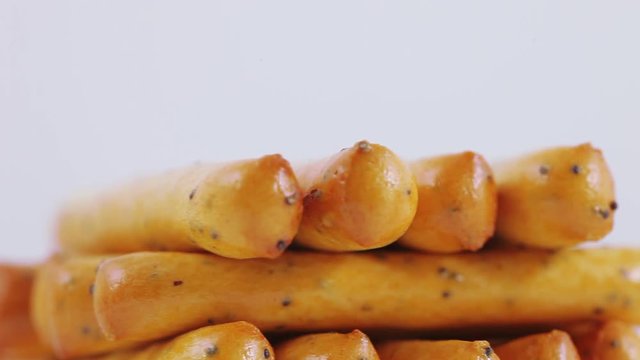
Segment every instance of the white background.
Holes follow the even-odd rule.
[[[79,189],[100,188],[140,175],[203,160],[226,160],[279,152],[294,161],[327,155],[364,138],[387,145],[405,158],[469,149],[479,151],[493,160],[550,145],[573,144],[589,140],[603,149],[616,178],[620,207],[614,232],[602,243],[636,245],[640,206],[639,133],[636,125],[640,117],[640,2],[636,1],[389,1],[116,1],[0,1],[0,259],[39,260],[51,252],[55,215],[62,202]]]

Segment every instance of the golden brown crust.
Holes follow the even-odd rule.
[[[209,359],[242,360],[274,360],[275,356],[273,348],[261,332],[253,325],[243,321],[230,323],[208,326],[189,332],[167,341],[151,345],[142,349],[118,352],[94,359],[96,360],[178,360]]]
[[[495,347],[495,352],[500,356],[502,360],[580,360],[580,357],[570,336],[564,331],[554,330],[550,332],[526,336]]]
[[[38,269],[33,290],[31,303],[32,309],[31,314],[34,326],[41,340],[51,348],[57,357],[64,359],[101,353],[113,350],[131,347],[135,343],[123,341],[108,341],[100,330],[95,317],[93,305],[94,285],[95,274],[98,266],[106,257],[83,257],[66,260],[62,259],[51,260]]]
[[[543,324],[605,318],[640,322],[640,286],[634,270],[640,266],[640,251],[627,249],[593,249],[589,250],[566,250],[553,253],[545,251],[488,251],[450,255],[433,255],[397,252],[350,253],[340,254],[289,252],[275,260],[232,260],[204,254],[162,253],[141,253],[126,255],[106,261],[97,272],[95,310],[102,330],[116,338],[144,340],[159,338],[202,326],[210,320],[214,322],[240,320],[250,321],[264,331],[332,331],[357,327],[365,331],[372,329],[438,329],[509,325]],[[613,292],[617,301],[607,301]]]
[[[398,340],[394,341],[387,341],[377,346],[378,351],[381,360],[403,360],[407,359],[420,360],[500,360],[487,341],[471,341],[449,340],[436,341],[418,340]]]
[[[340,360],[344,359],[365,360],[375,360],[379,359],[376,351],[367,335],[358,330],[353,331],[345,334],[339,333],[330,333],[312,334],[298,337],[285,342],[276,347],[276,353],[279,360],[294,360],[309,359]]]
[[[640,358],[640,337],[636,332],[633,325],[618,321],[609,321],[595,325],[582,331],[572,331],[571,334],[583,360],[632,360]]]
[[[593,147],[588,143],[576,146],[552,148],[527,155],[495,168],[499,199],[496,235],[505,241],[534,247],[549,248],[565,247],[589,240],[599,240],[611,231],[615,211],[617,207],[612,176],[600,150]]]
[[[204,249],[222,256],[234,258],[274,258],[280,255],[289,244],[297,231],[302,215],[302,196],[296,179],[288,162],[279,155],[269,155],[258,159],[232,162],[224,165],[198,165],[149,178],[127,185],[100,196],[84,199],[70,205],[64,210],[59,222],[59,241],[63,251],[83,253],[120,253],[149,250],[195,251]]]
[[[50,357],[50,352],[38,339],[31,323],[29,312],[29,305],[34,274],[33,267],[8,264],[0,264],[0,359],[45,359]]]
[[[398,239],[408,228],[415,214],[417,203],[417,193],[414,178],[409,169],[395,154],[385,147],[364,141],[360,141],[350,148],[345,149],[332,157],[296,169],[299,181],[305,193],[303,218],[295,242],[310,248],[332,251],[364,250],[382,247]]]
[[[33,269],[25,266],[5,264],[0,264],[0,348],[10,344],[32,331],[28,321],[29,305],[28,307],[33,277]]]
[[[412,163],[411,168],[416,178],[418,189],[418,207],[416,215],[410,227],[400,240],[401,244],[415,249],[443,253],[452,253],[467,250],[474,251],[480,249],[493,234],[497,215],[497,193],[492,171],[485,159],[479,154],[468,151],[467,152],[422,159]]]

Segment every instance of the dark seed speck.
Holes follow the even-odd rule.
[[[276,244],[276,246],[279,251],[283,251],[285,250],[287,246],[287,242],[283,240],[279,240]]]
[[[322,191],[318,189],[312,189],[303,199],[303,204],[306,205],[311,201],[317,199],[319,199],[322,195]]]
[[[598,205],[597,205],[593,208],[593,212],[597,215],[603,218],[603,219],[607,219],[610,215],[610,210],[606,208],[602,208]]]
[[[610,347],[613,348],[618,348],[620,345],[620,343],[616,340],[615,339],[610,341]]]
[[[174,281],[173,282],[173,286],[179,286],[183,284],[183,281],[181,280],[176,280]]]
[[[214,318],[208,318],[207,320],[207,324],[209,325],[213,325],[215,323],[213,319]]]
[[[270,358],[270,354],[271,356],[269,349],[267,348],[265,348],[263,354],[265,359],[266,359]]]
[[[189,196],[189,200],[192,200],[194,197],[196,193],[196,190],[198,189],[194,188],[190,193]]]
[[[322,191],[318,189],[312,189],[309,194],[310,197],[314,199],[320,198],[322,195]]]
[[[441,295],[441,296],[443,296],[441,297],[446,299],[451,297],[451,292],[449,291],[443,291]]]
[[[549,172],[549,168],[547,166],[543,165],[542,164],[539,168],[539,173],[542,175],[547,175]]]
[[[595,307],[592,312],[593,312],[594,315],[602,315],[604,312],[604,308],[600,307]]]
[[[212,231],[210,235],[212,239],[217,240],[219,238],[219,234],[215,231]]]
[[[217,347],[214,345],[211,346],[205,349],[205,355],[208,357],[210,357],[216,354],[217,352]]]
[[[610,208],[613,212],[614,211],[618,209],[618,203],[616,201],[612,201],[610,204]]]
[[[484,351],[485,356],[490,357],[492,356],[493,352],[492,348],[490,347],[486,347],[485,346]]]
[[[580,174],[581,170],[581,167],[580,166],[576,164],[577,165],[573,165],[571,168],[572,173],[577,175]]]
[[[379,260],[385,260],[387,259],[387,255],[386,254],[382,252],[378,252],[374,251],[373,254],[374,257]]]
[[[452,271],[444,267],[439,267],[437,270],[439,276],[443,278],[450,279],[451,279],[457,282],[461,282],[464,280],[464,276],[461,274],[454,271]]]
[[[290,298],[289,297],[285,297],[282,301],[281,303],[283,307],[289,307],[287,306],[291,305],[291,301],[292,302]]]

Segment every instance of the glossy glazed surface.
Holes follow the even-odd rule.
[[[258,159],[233,162],[225,165],[198,165],[141,180],[95,197],[89,197],[71,204],[64,210],[59,222],[59,243],[64,251],[86,253],[121,253],[148,250],[163,250],[192,251],[204,249],[222,256],[234,258],[274,258],[280,255],[293,239],[302,216],[302,196],[296,179],[288,162],[279,155],[269,155]]]
[[[332,251],[364,250],[382,247],[396,240],[406,231],[414,217],[417,205],[417,193],[414,178],[409,169],[393,152],[383,146],[361,141],[331,157],[296,169],[296,173],[305,194],[303,218],[295,242],[310,248]]]
[[[558,147],[530,154],[513,160],[496,168],[496,179],[498,184],[499,202],[496,235],[505,241],[534,247],[549,248],[565,247],[589,240],[598,240],[610,232],[613,226],[613,218],[618,205],[614,192],[614,185],[612,176],[600,150],[593,147],[588,143],[572,147]]]
[[[624,249],[592,249],[588,250],[566,250],[555,253],[543,251],[487,251],[450,255],[434,255],[400,252],[384,252],[332,254],[291,251],[274,260],[231,260],[208,254],[164,253],[136,253],[115,258],[104,262],[97,273],[94,303],[98,320],[103,330],[116,338],[146,340],[161,338],[206,325],[209,320],[216,323],[238,320],[250,321],[264,331],[333,331],[347,329],[429,329],[568,322],[573,320],[612,318],[640,322],[640,250]],[[616,294],[616,301],[608,301],[612,293]]]
[[[388,341],[377,346],[381,360],[404,360],[408,359],[419,360],[500,360],[487,341],[470,341],[448,340],[438,341],[416,340],[399,340],[397,341]]]
[[[551,332],[526,336],[495,347],[495,352],[500,356],[502,360],[580,360],[580,357],[570,336],[563,331],[553,330]]]
[[[97,358],[94,360],[197,360],[214,359],[237,360],[271,360],[275,359],[273,348],[268,341],[256,327],[246,322],[240,321],[238,322],[208,326],[186,333],[175,338],[158,344],[151,345],[143,349],[120,352]]]
[[[402,245],[416,249],[434,252],[449,253],[480,249],[494,233],[497,211],[497,193],[492,171],[485,159],[479,154],[471,152],[453,154],[419,160],[409,164],[415,176],[418,188],[418,206],[416,215],[410,227],[400,240]]]
[[[312,334],[298,337],[280,344],[276,348],[276,353],[278,360],[340,360],[344,359],[365,360],[377,360],[379,358],[369,338],[359,330],[355,330],[349,333],[330,333]]]
[[[101,332],[96,320],[93,307],[94,281],[97,267],[104,258],[100,257],[83,257],[68,260],[58,259],[51,260],[38,269],[31,300],[33,324],[40,338],[52,348],[57,357],[64,359],[101,353],[108,351],[130,347],[133,343],[122,341],[109,342]]]
[[[582,359],[583,360],[629,360],[640,359],[640,335],[637,334],[633,325],[618,321],[608,321],[595,326],[582,333],[571,333]]]

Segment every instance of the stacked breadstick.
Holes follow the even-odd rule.
[[[70,203],[60,215],[58,237],[59,253],[37,268],[34,284],[14,268],[0,268],[11,288],[0,301],[31,297],[31,308],[3,306],[2,323],[12,315],[22,332],[0,338],[0,348],[14,349],[10,358],[181,359],[462,359],[640,359],[640,336],[633,324],[640,323],[640,249],[576,249],[571,246],[604,237],[612,228],[617,206],[612,178],[601,152],[588,144],[548,149],[491,167],[481,155],[471,152],[421,159],[407,164],[386,147],[362,141],[322,161],[294,168],[278,154],[220,165],[199,165],[140,180],[105,193]],[[31,322],[42,345],[35,344]],[[490,238],[490,248],[482,249]]]

